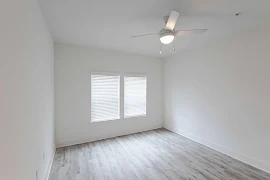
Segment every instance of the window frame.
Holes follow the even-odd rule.
[[[90,123],[107,122],[105,121],[120,120],[121,118],[121,74],[116,72],[112,72],[96,71],[91,71],[90,74]],[[113,76],[117,76],[119,77],[118,84],[118,118],[111,118],[99,120],[93,120],[92,117],[92,105],[92,75],[96,75]]]
[[[142,117],[146,117],[148,113],[147,103],[148,101],[148,89],[148,78],[147,73],[126,73],[116,72],[96,71],[90,71],[90,121],[88,122],[92,123],[96,123],[109,121],[118,120],[122,120],[131,118]],[[96,75],[113,76],[118,76],[119,78],[119,89],[118,96],[119,94],[118,113],[118,118],[110,118],[102,120],[92,120],[92,75]],[[124,80],[125,76],[130,77],[145,77],[146,79],[146,101],[145,114],[130,116],[125,116],[125,107],[124,109],[125,101],[125,84]]]

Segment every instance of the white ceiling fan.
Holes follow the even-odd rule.
[[[148,34],[132,36],[130,37],[133,38],[148,36],[153,36],[158,35],[160,38],[161,43],[167,45],[165,44],[170,44],[174,39],[176,36],[180,36],[190,34],[199,34],[203,33],[207,31],[207,29],[195,29],[179,30],[175,30],[174,28],[177,22],[179,16],[179,12],[173,10],[170,15],[170,16],[165,17],[165,19],[166,27],[159,31],[159,33],[153,34]],[[175,48],[172,49],[175,50]],[[161,49],[160,52],[161,54]]]

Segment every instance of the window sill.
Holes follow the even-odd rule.
[[[146,117],[148,115],[146,114],[143,114],[141,115],[128,116],[125,116],[124,119],[135,118],[142,117]]]
[[[109,121],[114,121],[127,119],[134,118],[145,117],[148,115],[146,114],[142,115],[138,115],[130,116],[126,116],[123,118],[110,119],[102,120],[91,121],[89,122],[90,124],[95,123],[97,123]]]
[[[114,119],[108,119],[102,120],[90,121],[90,123],[96,123],[109,121],[120,120],[121,120],[121,118],[118,118]]]

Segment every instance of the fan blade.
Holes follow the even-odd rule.
[[[146,35],[141,35],[131,36],[130,38],[142,37],[147,36],[153,36],[158,34],[144,34]]]
[[[179,16],[179,12],[175,11],[172,11],[168,19],[165,29],[173,31],[174,28],[177,22]]]
[[[175,31],[175,36],[187,35],[192,34],[201,34],[207,31],[207,29],[191,29],[189,30],[179,30]]]

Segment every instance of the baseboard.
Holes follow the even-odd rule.
[[[221,153],[231,157],[237,160],[249,165],[266,172],[269,173],[270,173],[270,164],[267,164],[256,159],[243,154],[232,150],[227,149],[227,148],[213,142],[210,142],[204,139],[200,138],[176,128],[171,127],[167,125],[164,125],[164,129],[165,128],[180,135],[185,137],[196,142]]]
[[[126,132],[113,135],[105,136],[107,137],[102,137],[91,139],[86,140],[73,143],[65,143],[57,144],[57,146],[55,147],[59,148],[71,146],[81,144],[97,141],[106,139],[113,138],[121,136],[133,134],[141,132],[149,131],[150,130],[159,129],[163,127],[162,125],[157,125],[155,126],[146,128],[138,130],[135,130],[131,132]]]
[[[49,178],[49,176],[52,165],[53,162],[56,149],[54,148],[53,152],[52,153],[48,164],[47,165],[44,176],[43,180],[48,180]]]

